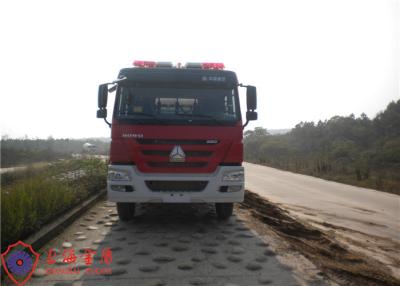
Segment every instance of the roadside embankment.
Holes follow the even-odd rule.
[[[292,217],[289,212],[271,202],[267,199],[249,191],[246,191],[244,203],[236,207],[236,211],[240,217],[244,218],[246,223],[261,235],[273,233],[278,242],[275,246],[280,248],[280,253],[284,252],[299,253],[316,265],[321,271],[321,275],[326,275],[330,280],[334,281],[340,285],[400,285],[400,280],[396,278],[391,269],[377,260],[372,256],[357,251],[350,245],[344,243],[336,238],[334,232],[316,227],[306,222]],[[400,259],[392,261],[395,270],[400,268]]]

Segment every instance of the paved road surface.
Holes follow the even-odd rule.
[[[312,177],[279,170],[259,165],[249,163],[245,163],[246,179],[246,188],[267,198],[271,201],[277,203],[299,215],[305,216],[309,218],[324,221],[336,225],[360,231],[369,234],[400,240],[400,196],[368,189],[337,183]]]
[[[21,166],[23,167],[16,167],[4,168],[0,168],[0,174],[2,174],[10,172],[14,172],[22,170],[24,170],[28,167]]]
[[[218,221],[212,205],[142,205],[134,221],[127,223],[118,221],[115,204],[107,202],[99,202],[98,204],[70,226],[59,236],[42,248],[43,253],[39,265],[29,285],[80,286],[121,285],[175,285],[230,285],[298,285],[290,269],[280,264],[275,256],[275,254],[263,240],[244,225],[235,215],[227,221]],[[64,256],[73,249],[78,259],[70,264],[63,262]],[[85,248],[95,252],[93,263],[87,267],[85,257]],[[54,256],[54,264],[48,264],[48,255],[52,248]],[[81,272],[59,273],[72,266]],[[107,249],[111,250],[111,258]]]

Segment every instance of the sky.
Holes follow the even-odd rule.
[[[301,121],[315,121],[328,119],[335,115],[346,116],[352,113],[358,116],[364,111],[371,119],[391,101],[400,99],[400,0],[279,0],[181,1],[175,0],[161,1],[103,1],[99,0],[19,1],[0,1],[0,77],[2,88],[0,94],[0,133],[12,137],[46,138],[50,136],[57,138],[110,137],[110,130],[103,120],[96,118],[98,85],[116,79],[119,69],[130,66],[134,60],[147,60],[181,62],[223,62],[228,70],[235,71],[241,83],[257,86],[259,120],[249,123],[248,130],[260,125],[268,129],[291,128]],[[241,94],[242,112],[245,108],[245,89]],[[110,96],[108,108],[111,114],[114,99]]]

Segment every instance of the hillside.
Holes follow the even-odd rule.
[[[245,159],[250,162],[262,164],[282,169],[355,185],[400,194],[400,99],[389,104],[385,110],[372,119],[363,114],[359,118],[352,115],[346,117],[336,116],[324,121],[315,122],[300,122],[288,134],[272,135],[264,128],[260,127],[245,132]]]

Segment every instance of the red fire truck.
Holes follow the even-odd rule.
[[[174,66],[169,62],[135,61],[134,67],[121,69],[117,80],[99,86],[97,118],[103,118],[111,128],[110,160],[108,170],[107,187],[108,199],[116,203],[120,220],[129,220],[133,218],[135,210],[135,203],[215,203],[217,217],[224,219],[229,217],[232,213],[234,202],[242,202],[244,195],[243,141],[243,129],[249,121],[257,119],[256,106],[256,87],[239,84],[235,72],[224,70],[223,63],[190,63]],[[247,103],[246,122],[243,126],[239,101],[239,87],[246,87]],[[107,120],[107,98],[109,92],[115,92],[116,96],[111,124]]]

